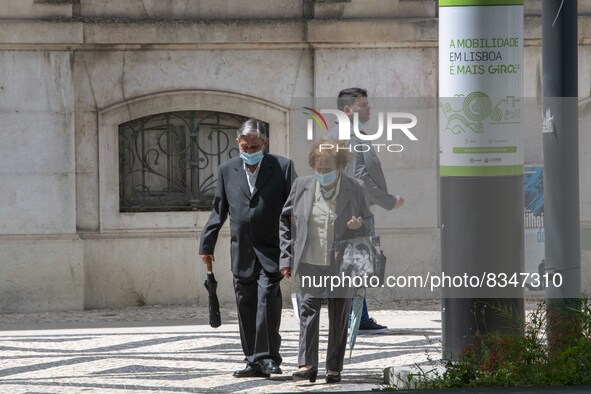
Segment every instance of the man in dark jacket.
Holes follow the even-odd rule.
[[[231,267],[238,312],[241,342],[247,365],[244,369],[233,372],[235,377],[268,377],[272,374],[282,374],[280,367],[282,359],[279,352],[281,338],[279,332],[282,304],[279,265],[280,248],[279,243],[279,219],[283,206],[289,195],[295,174],[293,162],[283,157],[264,153],[268,141],[263,122],[250,118],[237,131],[237,141],[241,155],[224,162],[219,168],[216,192],[210,217],[202,232],[199,253],[204,263],[209,259],[214,260],[214,251],[220,229],[229,215],[231,236]]]
[[[380,161],[373,148],[366,151],[354,151],[353,157],[345,171],[349,175],[363,181],[368,192],[371,207],[377,205],[387,210],[397,209],[405,202],[401,196],[388,193],[386,181]],[[337,108],[347,114],[353,127],[354,114],[357,113],[360,130],[363,124],[368,122],[370,118],[370,107],[368,101],[367,90],[360,88],[348,88],[340,91],[337,100]],[[386,331],[388,327],[378,324],[374,319],[369,317],[366,300],[364,299],[359,334],[376,334]],[[352,131],[347,144],[354,145],[364,143]],[[337,128],[331,132],[331,139],[338,139]]]

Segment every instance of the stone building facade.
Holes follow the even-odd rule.
[[[197,259],[197,239],[209,213],[201,208],[212,191],[206,187],[215,171],[215,159],[231,153],[223,132],[244,117],[255,117],[269,123],[271,152],[297,158],[306,150],[305,141],[289,126],[298,109],[293,104],[293,98],[334,97],[343,87],[366,86],[372,97],[438,97],[438,33],[437,2],[433,0],[20,0],[3,0],[0,16],[0,312],[113,307],[145,302],[152,304],[206,302],[203,267]],[[379,214],[377,224],[391,263],[386,274],[419,274],[440,271],[440,234],[438,198],[438,134],[435,124],[417,131],[421,144],[408,153],[387,161],[389,189],[406,197],[405,207],[391,214]],[[187,154],[190,138],[207,138],[201,144],[213,144],[204,133],[223,138],[213,155],[190,153],[180,161],[195,171],[178,175],[191,178],[198,192],[188,197],[173,186],[162,186],[160,194],[130,187],[130,206],[123,207],[122,175],[135,169],[125,154],[135,143],[125,144],[124,128],[157,130],[171,125],[187,140],[176,147]],[[526,1],[524,76],[525,97],[541,97],[541,30],[540,1]],[[579,96],[591,97],[591,4],[580,2]],[[581,171],[581,219],[583,230],[583,282],[588,290],[591,277],[591,172]],[[233,301],[229,268],[229,230],[224,227],[216,253],[221,302]],[[580,168],[591,167],[588,99],[580,99]],[[525,129],[525,163],[542,163],[542,141],[540,129]],[[145,135],[163,150],[154,153],[160,166],[174,161],[171,139],[164,143],[160,134]],[[437,297],[421,289],[386,289],[379,294],[380,299]],[[158,209],[158,201],[184,197],[190,208],[181,210]],[[136,209],[139,201],[156,200],[151,209]],[[204,118],[214,122],[206,128],[195,128]],[[308,173],[303,160],[297,172]]]

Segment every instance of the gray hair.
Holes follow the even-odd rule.
[[[254,134],[258,136],[262,141],[266,140],[267,136],[266,128],[266,124],[263,122],[253,118],[250,118],[243,123],[237,130],[237,140],[245,136]]]

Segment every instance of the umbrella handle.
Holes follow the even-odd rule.
[[[207,272],[212,272],[212,260],[210,256],[207,256],[205,265],[206,263]]]

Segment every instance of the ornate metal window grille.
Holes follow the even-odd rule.
[[[217,179],[217,168],[224,161],[238,155],[239,152],[234,142],[237,128],[248,118],[242,116],[226,113],[203,111],[185,111],[152,115],[119,125],[119,138],[120,212],[129,212],[210,210],[214,195]]]

